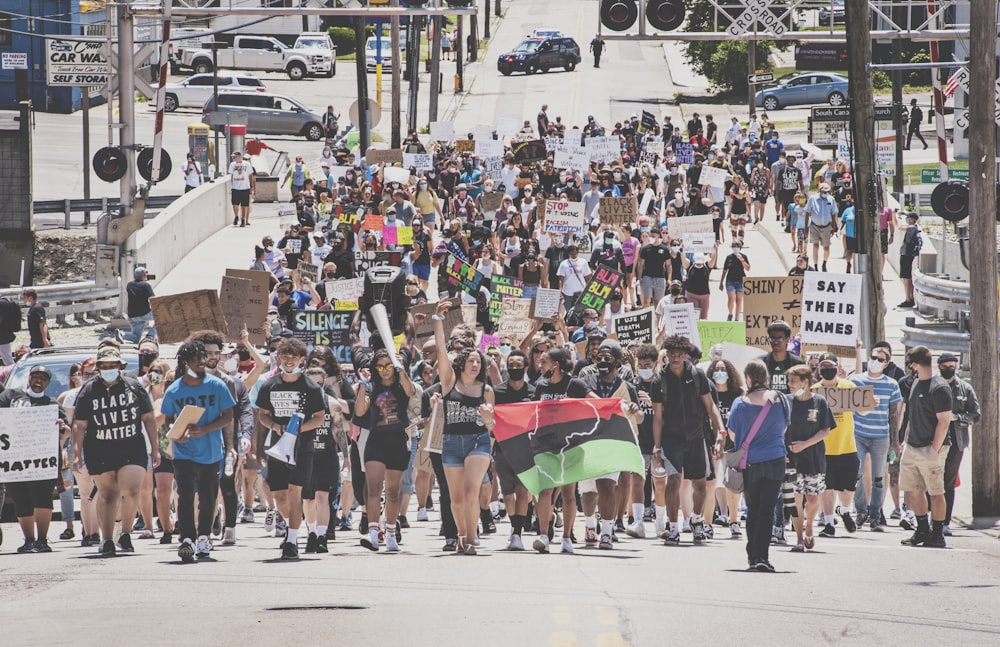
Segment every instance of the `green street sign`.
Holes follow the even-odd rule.
[[[942,181],[939,168],[920,168],[921,184],[936,184]],[[949,169],[949,179],[956,180],[968,180],[969,174],[968,169]]]

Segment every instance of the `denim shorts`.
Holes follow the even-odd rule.
[[[725,283],[726,292],[733,292],[741,294],[744,292],[744,286],[742,280],[736,281],[731,281],[727,280]]]
[[[477,455],[491,457],[489,433],[485,431],[477,434],[444,434],[442,444],[442,463],[444,467],[464,467],[466,457]]]

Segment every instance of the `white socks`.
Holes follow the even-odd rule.
[[[287,528],[287,542],[294,544],[297,542],[298,529]]]
[[[657,521],[664,521],[666,517],[666,506],[655,506],[655,515]]]
[[[613,522],[606,520],[602,520],[600,525],[601,527],[601,535],[606,535],[610,536],[613,532]]]
[[[597,520],[596,515],[585,517],[585,528],[594,529],[596,530],[597,526]]]
[[[642,503],[632,503],[632,510],[635,521],[641,522],[643,519],[644,511],[644,507]]]
[[[316,532],[317,536],[325,536],[327,532],[328,528],[328,526],[324,525],[317,525],[316,528]]]

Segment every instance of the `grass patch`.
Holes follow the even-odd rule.
[[[938,169],[938,161],[934,161],[920,164],[916,163],[910,164],[904,164],[903,171],[904,181],[908,178],[914,184],[920,184],[920,179],[921,169],[926,168],[931,168]],[[949,170],[960,169],[968,170],[969,166],[968,160],[950,160],[948,164]]]

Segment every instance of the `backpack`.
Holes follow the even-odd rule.
[[[5,297],[0,297],[0,319],[4,328],[11,332],[15,333],[21,331],[22,327],[22,316],[20,306],[14,301]]]

